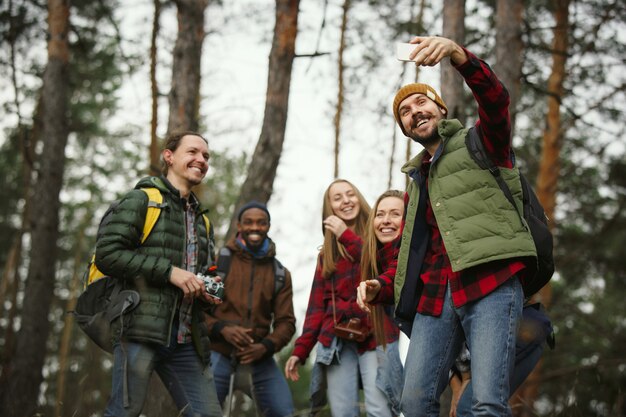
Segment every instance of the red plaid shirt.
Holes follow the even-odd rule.
[[[430,243],[426,251],[420,277],[424,285],[417,309],[420,314],[436,316],[441,315],[447,283],[450,285],[453,304],[458,307],[483,297],[491,292],[514,275],[524,269],[524,264],[518,260],[506,260],[491,262],[453,273],[447,252],[431,206],[430,199],[427,199],[426,222],[430,231]],[[476,123],[476,128],[481,133],[486,150],[496,165],[508,168],[512,168],[510,135],[511,133],[510,118],[508,107],[510,102],[508,93],[489,66],[465,49],[468,58],[468,62],[455,67],[471,90],[478,104],[479,119]],[[431,161],[423,161],[421,173],[427,179]],[[408,199],[405,195],[405,204]]]
[[[379,250],[377,254],[377,258],[379,265],[379,271],[382,271],[376,279],[381,283],[381,289],[372,302],[374,304],[382,303],[383,304],[393,304],[394,300],[394,282],[397,266],[397,261],[399,250],[399,243],[401,238],[402,228],[401,228],[399,237],[391,242],[384,244]]]
[[[337,322],[341,322],[354,317],[360,318],[362,322],[371,325],[368,314],[360,309],[356,301],[356,288],[360,282],[360,260],[362,245],[362,239],[348,228],[339,239],[354,261],[340,257],[336,264],[336,269],[331,278],[324,278],[322,271],[322,259],[319,255],[313,281],[302,334],[296,341],[292,355],[297,356],[303,364],[318,341],[325,346],[329,346],[335,336],[333,331],[334,325],[332,299],[332,292],[334,286],[335,298],[335,309]],[[359,353],[375,349],[376,343],[374,336],[370,335],[364,342],[358,343]],[[394,339],[393,332],[387,332],[387,340],[389,344],[398,338],[398,333],[396,329]],[[397,328],[388,316],[385,325],[386,330],[392,328]]]

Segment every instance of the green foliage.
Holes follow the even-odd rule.
[[[626,227],[626,189],[622,175],[626,167],[623,156],[604,155],[595,166],[585,167],[570,162],[565,166],[560,189],[560,196],[566,203],[561,206],[564,213],[557,232],[556,262],[560,276],[553,286],[554,296],[551,317],[556,326],[557,349],[547,354],[544,363],[546,381],[541,386],[543,397],[549,401],[549,411],[557,415],[611,416],[621,415],[620,404],[626,380],[626,360],[622,347],[626,343],[625,318],[622,297],[626,289],[626,237],[623,232]]]

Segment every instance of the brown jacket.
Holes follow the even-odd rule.
[[[232,324],[254,329],[252,338],[266,346],[269,356],[279,351],[290,341],[295,332],[295,319],[292,298],[292,284],[290,272],[286,270],[284,286],[274,296],[275,284],[274,264],[275,248],[274,243],[270,241],[270,247],[267,256],[256,260],[249,253],[238,246],[233,238],[226,245],[231,251],[231,261],[229,270],[225,280],[223,302],[215,308],[207,320],[211,342],[211,349],[229,356],[234,347],[223,339],[220,332],[224,326]]]

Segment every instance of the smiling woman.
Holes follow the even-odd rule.
[[[392,415],[388,399],[378,385],[378,371],[384,356],[377,348],[377,343],[373,335],[371,322],[367,314],[358,308],[355,289],[360,281],[360,257],[370,207],[356,187],[346,180],[336,180],[330,184],[324,195],[322,215],[323,220],[324,244],[319,254],[311,291],[302,334],[296,341],[292,355],[286,363],[285,372],[288,378],[295,380],[299,379],[298,366],[304,363],[312,350],[317,344],[316,357],[311,386],[312,397],[316,402],[313,407],[321,406],[324,398],[322,387],[327,386],[326,394],[333,417],[359,415],[359,386],[363,387],[366,411],[369,416],[385,417]]]
[[[392,190],[384,195],[384,197],[380,198],[374,209],[374,217],[372,221],[373,230],[377,240],[382,244],[391,242],[398,237],[401,230],[402,221],[404,210],[403,194],[398,191]]]

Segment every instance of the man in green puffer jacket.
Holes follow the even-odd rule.
[[[112,323],[114,354],[112,393],[104,416],[139,416],[143,407],[152,371],[156,370],[183,416],[221,416],[211,369],[208,334],[205,324],[205,309],[218,302],[206,293],[202,280],[195,275],[204,272],[213,264],[213,232],[203,220],[203,211],[191,188],[201,183],[208,169],[208,141],[195,132],[185,132],[169,136],[162,154],[164,176],[143,178],[134,189],[126,194],[101,228],[96,246],[96,267],[105,274],[121,280],[123,288],[138,291],[141,300],[135,309]],[[149,200],[142,188],[157,188],[163,196],[159,218],[146,240],[140,244]]]
[[[524,278],[528,262],[536,262],[536,251],[526,224],[505,196],[488,170],[481,170],[471,157],[465,143],[468,130],[457,120],[446,120],[448,110],[443,100],[432,87],[425,84],[410,84],[398,90],[393,103],[394,116],[403,133],[425,148],[402,169],[412,180],[407,190],[406,216],[394,285],[397,318],[401,329],[411,337],[405,365],[405,384],[401,402],[404,416],[439,416],[439,397],[448,382],[448,373],[465,339],[472,353],[473,415],[502,417],[512,415],[508,404],[510,375],[514,365],[516,327],[522,312],[523,294],[521,282]],[[487,64],[453,41],[439,37],[417,37],[411,42],[416,45],[411,57],[417,65],[434,66],[447,57],[471,90],[478,105],[479,119],[474,126],[493,162],[497,165],[520,208],[522,194],[519,174],[512,161],[509,97],[505,88]]]

